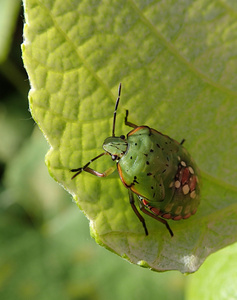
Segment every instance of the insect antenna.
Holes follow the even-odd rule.
[[[121,82],[119,85],[118,91],[118,95],[115,106],[113,121],[112,136],[113,138],[115,135],[115,127],[116,117],[118,105],[120,100],[121,90]]]

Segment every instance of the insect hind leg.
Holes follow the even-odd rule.
[[[174,236],[173,232],[170,227],[167,221],[154,214],[146,209],[144,205],[140,199],[139,200],[140,210],[144,213],[158,221],[164,224],[169,232],[172,238]]]

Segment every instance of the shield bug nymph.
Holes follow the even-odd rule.
[[[110,168],[102,173],[90,168],[90,164],[104,155],[110,155],[112,160],[116,162],[119,175],[122,182],[128,190],[130,204],[133,210],[143,225],[146,236],[148,232],[146,225],[145,220],[136,207],[134,197],[137,197],[140,210],[147,215],[164,224],[172,237],[173,233],[166,219],[179,220],[188,218],[195,213],[200,201],[199,170],[189,153],[183,146],[184,139],[180,143],[156,130],[144,125],[138,126],[128,121],[128,110],[126,110],[125,125],[133,128],[127,135],[115,136],[115,129],[117,109],[119,104],[121,91],[121,83],[118,90],[118,97],[115,106],[113,119],[112,136],[105,139],[103,146],[104,152],[92,159],[82,167],[70,170],[76,174],[71,178],[73,179],[83,171],[90,173],[98,177],[105,177],[110,175],[115,170]]]

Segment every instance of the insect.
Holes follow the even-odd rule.
[[[138,210],[135,204],[135,197],[138,199],[139,207],[142,212],[147,215],[164,224],[172,237],[173,233],[166,219],[179,220],[186,219],[195,213],[200,201],[199,171],[195,163],[188,152],[183,146],[184,139],[180,143],[148,126],[138,126],[128,121],[128,110],[126,110],[125,121],[125,125],[134,128],[126,135],[116,136],[115,132],[116,116],[121,94],[121,83],[120,83],[113,117],[112,136],[105,139],[103,146],[104,152],[92,159],[82,167],[70,170],[75,173],[72,179],[84,171],[99,177],[105,177],[111,174],[115,168],[110,168],[102,173],[90,168],[90,164],[104,155],[110,155],[112,160],[116,162],[119,175],[122,182],[128,190],[130,205],[143,226],[147,236],[148,232],[145,220]]]

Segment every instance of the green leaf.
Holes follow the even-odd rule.
[[[188,278],[189,283],[187,286],[188,288],[186,293],[187,299],[194,300],[198,299],[209,300],[211,299],[222,300],[236,299],[237,297],[236,283],[237,279],[237,264],[236,260],[237,252],[237,243],[236,243],[216,253],[209,257],[204,265],[200,269],[197,273],[193,275]]]
[[[235,104],[237,95],[236,78],[236,30],[237,22],[234,4],[230,2],[213,3],[209,1],[165,1],[99,1],[24,0],[26,23],[24,31],[23,58],[31,83],[29,98],[32,114],[51,146],[46,159],[50,174],[74,196],[78,205],[90,221],[91,233],[98,243],[134,263],[160,271],[175,269],[184,272],[195,272],[208,255],[227,245],[236,241],[237,220],[236,185],[237,146],[236,122],[237,108]],[[80,167],[102,152],[101,146],[105,138],[111,135],[113,111],[119,82],[123,83],[122,96],[117,118],[116,134],[126,134],[129,130],[124,124],[125,109],[129,109],[131,122],[148,125],[180,141],[185,138],[186,147],[195,159],[201,170],[202,178],[201,204],[196,215],[189,219],[177,222],[169,221],[175,235],[172,239],[163,225],[149,217],[145,217],[149,233],[147,238],[140,223],[129,205],[128,194],[116,173],[103,179],[84,173],[72,180],[69,169]],[[93,163],[94,169],[102,172],[113,164],[107,156]]]

